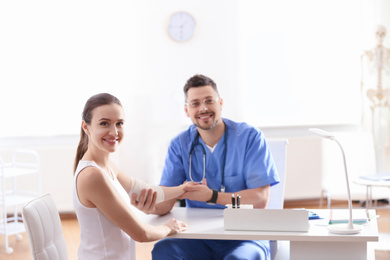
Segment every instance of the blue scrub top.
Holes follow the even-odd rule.
[[[241,190],[261,187],[269,184],[272,186],[280,182],[275,165],[269,148],[263,134],[260,130],[245,123],[238,123],[228,119],[223,118],[228,133],[226,155],[226,163],[224,173],[224,184],[226,192],[236,192]],[[181,184],[185,181],[191,181],[189,174],[189,157],[191,146],[197,136],[197,129],[195,125],[191,125],[189,128],[181,133],[171,141],[166,158],[161,180],[160,185],[169,186],[177,186]],[[199,143],[203,146],[206,153],[206,177],[208,187],[219,191],[221,187],[222,172],[224,160],[224,148],[225,150],[224,136],[222,136],[219,141],[213,153],[212,153],[199,136]],[[203,151],[199,145],[196,145],[192,155],[192,179],[197,182],[201,182],[203,175]],[[220,208],[225,208],[224,205],[209,205],[205,202],[193,201],[187,199],[185,204],[189,207]]]

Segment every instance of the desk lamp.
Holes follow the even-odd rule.
[[[308,130],[324,138],[329,139],[336,142],[340,148],[342,153],[344,165],[348,196],[349,218],[348,224],[333,224],[328,227],[328,228],[331,233],[342,234],[355,234],[359,233],[362,229],[362,227],[358,225],[353,226],[352,213],[352,201],[350,191],[349,181],[348,176],[346,160],[344,151],[340,142],[336,139],[334,135],[323,130],[315,128],[311,128]]]

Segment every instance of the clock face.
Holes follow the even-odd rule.
[[[167,30],[170,37],[174,40],[180,42],[184,42],[189,40],[192,38],[195,31],[196,23],[194,18],[189,14],[185,12],[177,12],[170,17]]]

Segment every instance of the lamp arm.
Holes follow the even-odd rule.
[[[344,165],[347,188],[348,198],[349,217],[348,228],[349,228],[353,229],[352,212],[352,201],[351,197],[349,181],[347,167],[345,155],[344,150],[341,144],[336,138],[332,138],[332,140],[336,142],[340,148],[342,153]]]
[[[347,166],[344,150],[340,142],[336,139],[334,135],[323,130],[315,128],[312,128],[308,130],[322,137],[330,140],[335,141],[340,148],[342,153],[344,165],[345,174],[346,182],[348,197],[349,219],[347,226],[341,225],[337,226],[336,224],[334,227],[329,226],[328,228],[330,232],[338,234],[355,234],[359,233],[362,229],[359,225],[355,226],[353,225],[352,210],[352,201],[349,182]]]

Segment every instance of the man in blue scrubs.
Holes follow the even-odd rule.
[[[167,186],[176,186],[188,181],[202,182],[193,190],[188,191],[184,196],[187,207],[216,208],[225,208],[225,205],[231,203],[232,194],[241,194],[241,204],[253,204],[254,208],[266,208],[271,185],[278,184],[279,180],[273,159],[263,134],[260,130],[245,123],[238,123],[220,116],[224,101],[219,95],[217,87],[213,80],[203,75],[195,75],[189,79],[184,87],[186,115],[192,120],[193,124],[188,129],[181,133],[171,141],[165,163],[160,185]],[[156,244],[152,252],[153,259],[161,260],[170,259],[203,260],[210,259],[269,259],[269,241],[251,241],[172,239],[168,238],[160,241]],[[141,205],[133,200],[133,205],[148,213],[165,214],[171,210],[176,200],[156,204],[152,201],[153,196],[149,196],[145,203]]]

